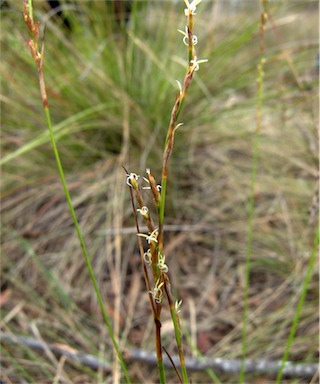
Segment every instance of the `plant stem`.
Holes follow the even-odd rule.
[[[173,148],[175,131],[178,117],[180,113],[190,85],[192,81],[194,73],[194,68],[189,61],[188,69],[184,79],[183,86],[182,90],[177,97],[173,108],[171,114],[169,126],[168,128],[163,156],[162,174],[161,187],[161,197],[159,209],[159,230],[158,241],[159,251],[163,254],[163,240],[164,222],[165,202],[166,196],[167,178],[169,162],[172,152]]]
[[[166,382],[165,373],[162,354],[161,332],[161,324],[160,320],[161,306],[156,304],[156,308],[159,310],[156,310],[156,316],[154,320],[155,321],[156,351],[157,359],[159,374],[160,384],[165,384]]]
[[[289,336],[287,340],[286,348],[282,359],[280,369],[277,376],[276,380],[276,384],[280,384],[282,379],[284,368],[289,356],[289,354],[297,329],[305,299],[309,283],[311,279],[318,249],[319,245],[319,234],[320,228],[318,225],[314,239],[313,247],[309,261],[308,266],[307,272],[303,282],[302,290],[301,295],[298,302],[295,314]]]
[[[28,1],[29,16],[31,20],[33,23],[33,7],[32,0],[28,0]]]
[[[121,353],[113,332],[103,301],[94,273],[91,263],[84,240],[76,215],[71,199],[60,158],[60,156],[56,144],[52,128],[50,112],[48,107],[44,107],[48,127],[49,129],[51,142],[53,149],[59,173],[64,192],[73,221],[76,232],[80,243],[87,267],[95,292],[103,317],[104,321],[106,325],[115,350],[118,357],[124,374],[126,378],[127,383],[131,383],[128,373]]]
[[[253,229],[254,218],[255,208],[255,200],[254,196],[255,190],[255,184],[257,169],[258,158],[259,140],[259,136],[257,131],[255,134],[253,146],[253,158],[251,180],[251,194],[249,204],[249,218],[248,225],[247,244],[247,248],[245,264],[245,276],[244,283],[243,304],[242,327],[242,361],[239,381],[241,384],[244,383],[245,373],[245,362],[247,347],[247,329],[248,307],[249,290],[252,249]]]
[[[103,301],[94,273],[83,237],[76,215],[72,202],[60,158],[53,131],[50,111],[48,103],[44,76],[43,71],[44,45],[42,42],[41,54],[38,51],[38,44],[37,39],[39,32],[39,27],[38,23],[34,24],[31,11],[32,11],[32,0],[28,0],[28,7],[25,2],[24,14],[26,22],[31,34],[31,38],[29,41],[29,46],[37,67],[41,96],[47,124],[49,130],[50,138],[60,177],[64,192],[77,235],[80,243],[87,267],[103,317],[104,321],[106,325],[115,350],[120,362],[127,383],[131,382],[121,353],[113,332]]]
[[[188,378],[186,366],[184,356],[182,344],[181,329],[179,317],[178,313],[176,311],[171,292],[171,288],[168,276],[166,274],[165,277],[165,289],[169,304],[170,311],[172,320],[174,327],[175,336],[177,345],[180,362],[182,375],[182,379],[184,384],[188,384]]]
[[[245,272],[243,300],[242,332],[242,361],[239,380],[241,384],[243,384],[245,379],[245,361],[247,349],[247,328],[248,306],[251,262],[253,233],[253,228],[255,209],[255,188],[259,150],[259,144],[261,125],[263,94],[263,83],[264,73],[263,71],[265,62],[264,51],[264,32],[267,19],[267,14],[266,10],[267,4],[267,0],[262,0],[262,10],[260,20],[260,60],[258,66],[257,88],[256,111],[256,129],[253,141],[253,155],[251,177],[251,189],[249,205],[249,214],[247,240],[247,248],[245,266]]]

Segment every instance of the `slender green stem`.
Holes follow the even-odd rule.
[[[168,299],[171,316],[174,327],[174,331],[177,345],[180,362],[182,375],[182,379],[184,384],[188,384],[189,380],[188,379],[187,371],[184,357],[181,333],[182,335],[180,321],[179,319],[179,315],[176,310],[174,302],[172,297],[171,288],[170,282],[168,276],[166,275],[164,279],[165,279],[165,289],[166,295]]]
[[[33,7],[32,0],[28,0],[28,7],[30,19],[32,20],[33,23]]]
[[[182,348],[182,341],[180,323],[175,310],[174,306],[173,304],[170,308],[171,317],[173,322],[176,341],[178,348],[181,366],[181,370],[183,382],[184,384],[188,384],[189,383],[187,371]]]
[[[165,202],[166,197],[167,177],[163,175],[162,177],[161,186],[161,197],[159,209],[159,221],[162,226],[163,226],[164,222]],[[176,122],[179,116],[183,106],[185,99],[187,91],[187,89],[184,93],[183,91],[182,97],[180,99],[179,106],[175,115],[175,122]],[[168,140],[169,138],[169,131],[165,142],[165,148],[166,150]]]
[[[194,356],[195,356],[200,360],[198,361],[203,361],[204,359],[203,355],[201,353],[198,348],[196,344],[192,339],[186,327],[182,322],[182,324],[183,332],[192,351]],[[218,377],[214,372],[212,368],[206,368],[206,371],[208,375],[211,379],[213,384],[222,384]]]
[[[160,384],[165,384],[166,382],[165,371],[164,367],[163,360],[158,360],[158,368],[159,374]]]
[[[124,374],[126,379],[127,383],[131,383],[128,373],[121,353],[113,332],[103,301],[94,273],[91,263],[84,240],[76,215],[71,199],[71,197],[67,185],[57,146],[55,140],[52,127],[50,112],[48,107],[44,108],[51,141],[59,173],[61,181],[67,202],[77,235],[82,249],[86,264],[95,292],[103,317],[105,323],[107,327],[109,334],[118,357]]]
[[[115,350],[120,362],[127,383],[130,383],[130,379],[122,356],[116,340],[100,293],[87,250],[71,199],[60,158],[54,135],[51,119],[50,111],[48,103],[45,81],[43,71],[44,47],[44,41],[42,43],[41,53],[38,49],[39,29],[39,23],[34,23],[32,12],[32,0],[24,0],[24,18],[30,33],[29,46],[31,53],[37,67],[40,90],[43,106],[49,131],[50,138],[54,153],[60,177],[63,188],[72,219],[75,227],[89,273],[103,317]]]
[[[279,371],[276,380],[276,384],[280,384],[282,379],[283,373],[284,368],[289,356],[289,354],[297,329],[302,310],[304,303],[307,291],[312,275],[319,245],[319,234],[320,228],[318,227],[314,238],[314,242],[313,247],[309,261],[307,271],[303,283],[301,295],[298,302],[295,314],[291,328],[289,336],[287,340],[286,348],[284,353]]]
[[[245,275],[244,284],[243,305],[242,332],[242,361],[239,380],[241,384],[243,384],[245,379],[245,361],[247,349],[247,329],[248,307],[251,262],[252,250],[253,228],[255,209],[255,188],[259,150],[259,144],[261,125],[261,121],[263,97],[263,83],[264,73],[263,71],[265,62],[264,51],[264,30],[267,17],[266,8],[267,4],[267,0],[262,0],[262,4],[263,8],[260,21],[260,60],[258,66],[257,88],[256,109],[256,129],[253,144],[253,155],[251,177],[251,188],[249,206],[248,235],[247,233],[247,248],[245,266]]]
[[[248,307],[249,288],[250,282],[250,276],[251,262],[252,250],[253,228],[255,208],[255,201],[254,197],[256,176],[257,170],[258,159],[259,141],[259,134],[257,131],[255,134],[253,146],[253,158],[251,178],[251,194],[249,204],[249,218],[248,225],[247,244],[247,248],[245,266],[244,292],[243,297],[243,305],[242,328],[242,362],[241,366],[239,382],[244,384],[245,372],[245,362],[247,347],[247,329]]]

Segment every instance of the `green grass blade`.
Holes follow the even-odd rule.
[[[118,357],[120,362],[121,367],[126,379],[127,384],[131,382],[129,376],[128,372],[121,353],[113,332],[108,315],[104,306],[103,300],[101,295],[99,289],[93,270],[87,250],[84,240],[76,215],[71,199],[60,158],[53,131],[51,122],[51,118],[49,108],[44,108],[51,141],[60,177],[68,205],[74,224],[80,244],[82,249],[86,264],[95,292],[103,317],[105,323],[107,327],[109,334]]]
[[[74,123],[79,121],[95,113],[100,111],[105,110],[107,104],[103,103],[92,107],[91,107],[72,116],[57,124],[52,127],[53,132],[55,135],[59,133],[59,139],[68,134],[70,128]],[[50,135],[48,131],[45,131],[33,140],[14,151],[9,153],[0,160],[0,165],[3,165],[24,154],[50,141]]]
[[[276,379],[276,384],[280,384],[282,379],[283,373],[284,368],[289,356],[290,350],[295,337],[305,299],[307,291],[308,286],[310,282],[316,258],[317,251],[319,246],[319,232],[320,228],[318,226],[314,239],[313,249],[312,250],[308,265],[308,268],[303,283],[302,288],[301,295],[298,302],[295,314],[291,328],[286,347],[282,360],[280,369]]]
[[[248,307],[248,301],[250,281],[250,276],[251,262],[252,250],[253,228],[255,209],[255,200],[254,198],[257,169],[258,160],[259,142],[259,133],[256,131],[253,144],[253,159],[252,163],[251,186],[251,194],[249,204],[249,219],[248,223],[247,244],[247,248],[245,264],[245,268],[244,291],[243,296],[242,337],[242,362],[239,382],[244,384],[245,372],[245,368],[244,364],[246,356],[247,346],[247,329]]]

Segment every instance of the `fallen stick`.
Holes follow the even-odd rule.
[[[0,333],[1,343],[23,345],[43,352],[47,347],[54,353],[59,356],[65,356],[72,361],[85,365],[94,370],[103,370],[108,372],[112,370],[112,364],[95,356],[78,351],[66,345],[54,343],[55,344],[45,343],[40,340],[24,336],[18,336],[8,333]],[[230,359],[230,360],[218,358],[211,359],[186,357],[186,366],[189,371],[202,371],[210,368],[216,372],[231,374],[236,374],[240,372],[242,361],[239,359]],[[245,361],[245,373],[266,374],[274,377],[278,372],[281,365],[281,361],[273,361],[262,359],[253,360],[249,359]],[[287,361],[283,372],[284,376],[294,378],[312,378],[318,371],[318,364],[307,363],[297,364]],[[155,353],[139,349],[133,348],[125,350],[124,357],[126,361],[139,361],[149,365],[157,366],[157,361]],[[168,368],[172,368],[172,364],[166,356],[164,356],[164,365]],[[179,367],[179,357],[174,355],[171,357],[176,367]]]

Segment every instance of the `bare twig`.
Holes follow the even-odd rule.
[[[54,353],[59,356],[66,356],[69,360],[89,367],[94,370],[103,370],[107,372],[111,372],[112,364],[95,356],[78,351],[66,345],[44,343],[43,341],[28,337],[22,336],[18,336],[8,333],[0,333],[1,342],[5,344],[15,344],[38,350],[43,352],[45,348],[49,348]],[[223,373],[232,374],[238,374],[241,367],[241,359],[232,359],[230,360],[217,358],[213,359],[204,358],[200,359],[189,357],[185,357],[186,368],[191,371],[202,371],[209,368]],[[273,361],[262,359],[251,360],[247,358],[244,365],[246,373],[263,374],[270,376],[276,376],[281,366],[281,361]],[[283,375],[287,377],[297,378],[301,377],[306,378],[311,378],[318,372],[318,364],[308,363],[297,364],[287,361],[284,368]],[[131,348],[124,351],[124,357],[126,361],[137,361],[142,362],[148,365],[157,365],[157,361],[156,354],[149,351]],[[165,368],[172,368],[172,362],[164,355],[163,361]],[[176,367],[180,367],[180,361],[178,355],[172,355],[171,358]]]
[[[170,355],[166,349],[165,347],[162,347],[166,354],[172,365],[172,367],[175,371],[180,383],[183,383],[181,376]]]

